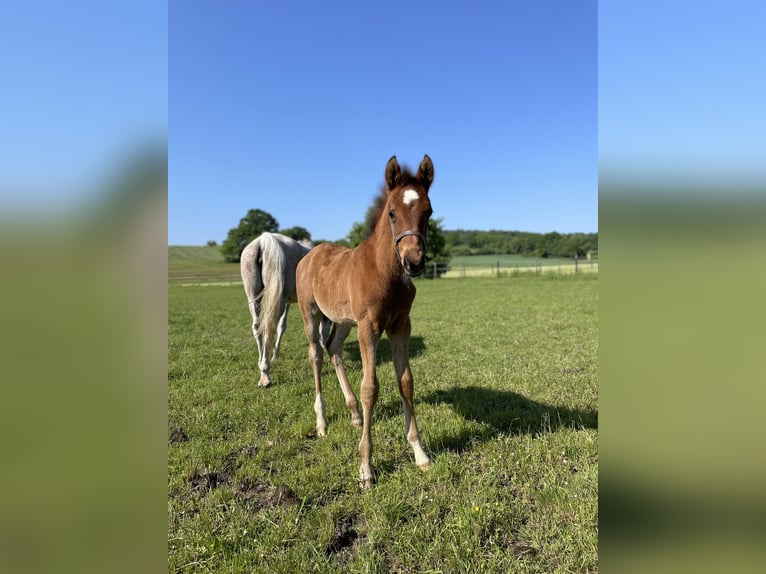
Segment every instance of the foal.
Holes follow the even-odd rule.
[[[316,427],[318,436],[326,435],[325,408],[321,393],[322,347],[327,350],[341,386],[354,426],[362,426],[362,437],[359,445],[361,486],[367,488],[373,484],[371,426],[373,410],[378,396],[378,381],[375,369],[377,346],[384,331],[390,340],[394,367],[404,410],[405,434],[414,451],[416,464],[425,470],[431,463],[421,444],[413,405],[413,379],[409,364],[408,349],[411,327],[409,314],[416,292],[410,277],[419,275],[425,268],[426,234],[432,210],[428,194],[434,175],[433,161],[425,154],[416,174],[401,170],[395,156],[388,161],[385,171],[385,189],[380,199],[374,225],[365,241],[354,249],[332,244],[322,244],[312,250],[298,265],[296,272],[297,298],[309,344],[309,357],[315,380],[315,399]],[[360,417],[357,400],[347,378],[342,355],[343,343],[354,325],[357,326],[363,373],[360,394],[364,417]]]

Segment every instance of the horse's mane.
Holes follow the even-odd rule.
[[[370,212],[372,214],[366,220],[366,227],[364,235],[364,240],[368,239],[373,233],[387,202],[387,189],[384,183],[378,195],[374,198],[374,202]],[[405,186],[417,182],[417,179],[408,168],[403,167],[401,172],[397,179],[397,186]]]

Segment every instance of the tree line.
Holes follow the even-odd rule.
[[[564,234],[556,232],[542,233],[494,230],[486,231],[457,229],[459,230],[444,230],[445,241],[451,255],[512,254],[545,258],[554,257],[568,258],[576,256],[585,257],[589,253],[598,253],[598,233],[572,233]]]
[[[594,253],[598,251],[598,233],[579,233],[561,234],[557,232],[541,233],[515,231],[443,230],[441,218],[429,220],[426,263],[447,264],[452,256],[491,254],[514,254],[546,258],[551,257],[585,257],[589,252]],[[259,209],[250,209],[237,226],[229,230],[227,237],[220,247],[226,261],[239,263],[241,253],[244,247],[263,232],[278,232],[297,240],[307,239],[317,244],[327,241],[322,239],[313,239],[306,228],[299,226],[280,229],[278,222],[271,214]],[[366,212],[365,221],[354,223],[346,236],[334,242],[353,248],[365,240],[365,232],[375,211],[372,205]],[[209,241],[207,245],[215,245],[215,241]]]
[[[226,240],[220,245],[220,250],[227,262],[239,262],[242,251],[250,242],[264,232],[280,233],[296,240],[305,239],[311,241],[316,245],[328,241],[324,239],[314,239],[306,228],[299,226],[284,229],[280,229],[278,222],[271,214],[259,209],[250,209],[245,216],[241,218],[237,226],[229,230]],[[441,226],[441,219],[431,219],[427,233],[428,243],[426,254],[426,264],[432,263],[445,264],[449,262],[449,255]],[[367,210],[365,221],[354,223],[346,236],[332,242],[352,248],[357,246],[365,239],[366,231],[374,211],[374,205]],[[210,246],[217,246],[216,242],[212,240],[206,243]]]

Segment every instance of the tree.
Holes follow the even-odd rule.
[[[430,264],[436,263],[440,266],[446,265],[452,257],[449,251],[442,227],[443,218],[429,219],[427,239],[428,243],[426,254],[426,263],[427,269]]]
[[[366,233],[367,225],[363,222],[355,222],[352,226],[350,231],[345,239],[344,244],[351,248],[355,247],[363,242],[366,237]]]
[[[368,231],[373,229],[376,221],[373,220],[378,213],[381,201],[385,199],[384,195],[373,199],[373,203],[366,210],[364,222],[354,222],[348,234],[342,243],[350,248],[354,248],[363,242],[367,237]]]
[[[542,235],[538,235],[536,242],[536,249],[535,256],[545,258],[558,256],[562,237],[558,232],[552,232]]]
[[[296,226],[278,231],[280,233],[297,241],[306,240],[311,241],[311,235],[309,231],[305,228],[300,226]]]
[[[245,217],[241,219],[238,226],[229,230],[227,238],[221,245],[221,251],[227,262],[239,262],[242,250],[254,239],[264,232],[277,232],[278,228],[278,222],[272,215],[259,209],[250,209]]]

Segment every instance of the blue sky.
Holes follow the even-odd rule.
[[[765,55],[766,6],[758,0],[732,0],[728,2],[700,2],[696,0],[628,0],[599,2],[599,161],[602,174],[618,174],[624,179],[666,179],[719,184],[766,180],[766,74]]]
[[[339,239],[361,218],[382,181],[383,166],[391,154],[414,167],[427,152],[435,161],[434,209],[447,228],[589,231],[597,230],[596,125],[599,168],[631,176],[660,178],[672,172],[683,178],[766,181],[766,67],[763,63],[766,8],[754,0],[710,4],[684,0],[600,1],[598,8],[598,56],[595,1],[402,4],[318,3],[157,1],[105,2],[7,2],[0,12],[0,216],[32,224],[40,211],[82,210],[123,160],[149,140],[170,138],[169,243],[198,243],[222,238],[249,208],[267,209],[286,227],[303,224],[316,238]]]
[[[31,0],[27,2],[6,2],[0,9],[0,157],[0,214],[7,205],[56,213],[82,200],[91,201],[104,181],[113,175],[117,165],[140,148],[167,139],[167,10],[163,3],[152,0],[136,0],[131,2],[71,0],[64,2]]]
[[[461,2],[226,2],[171,0],[169,7],[169,244],[202,244],[211,239],[221,241],[249,208],[269,211],[283,228],[301,225],[316,239],[340,239],[363,215],[381,186],[385,164],[391,155],[415,169],[426,152],[433,159],[436,175],[431,194],[435,217],[442,218],[444,228],[577,232],[597,232],[597,21],[595,1]]]

